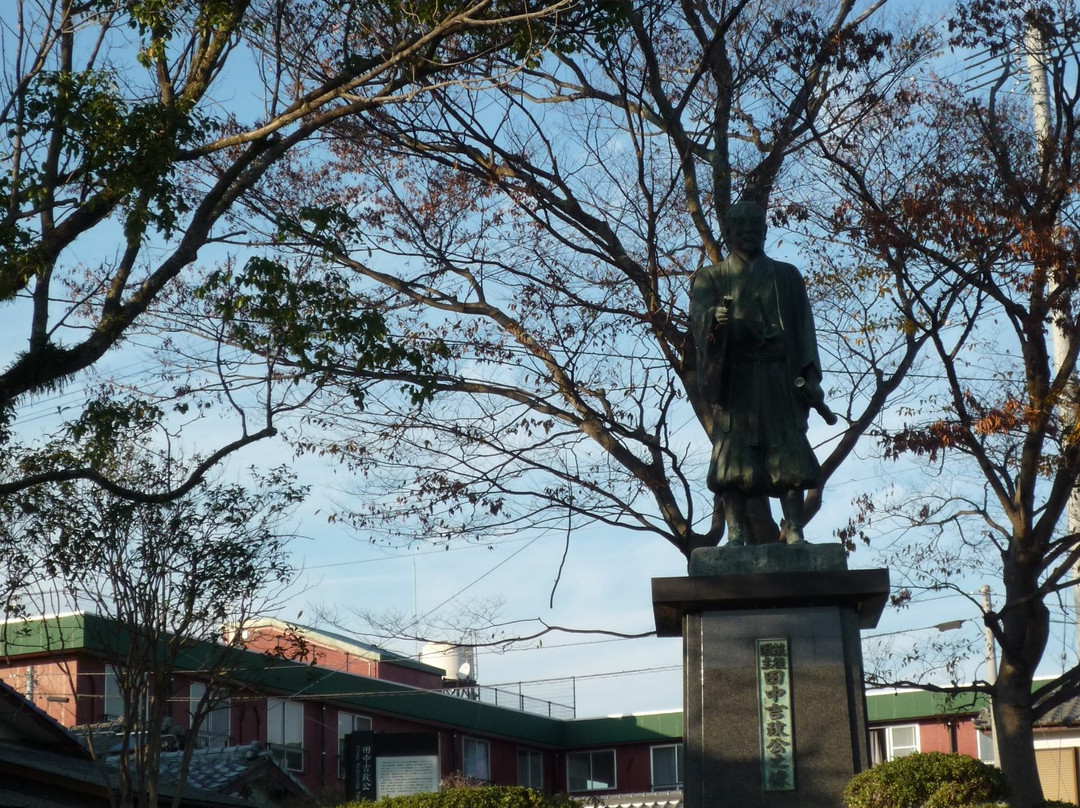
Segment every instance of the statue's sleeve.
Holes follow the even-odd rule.
[[[793,265],[786,265],[788,269],[789,289],[791,300],[790,309],[796,322],[793,331],[794,338],[792,347],[795,358],[793,370],[800,376],[812,375],[819,383],[822,378],[821,364],[817,345],[815,324],[804,281],[798,270]]]
[[[701,268],[695,274],[692,286],[690,306],[691,325],[696,345],[697,361],[698,385],[708,400],[715,401],[719,393],[719,387],[724,354],[723,346],[717,339],[715,313],[718,305],[722,299],[719,283],[719,267],[715,265]]]
[[[715,322],[714,312],[715,306],[715,286],[712,279],[713,267],[703,267],[696,272],[693,279],[690,306],[691,321],[695,340],[699,351],[704,349],[707,340],[711,332],[711,328],[708,323],[711,318]]]

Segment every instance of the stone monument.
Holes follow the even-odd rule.
[[[765,213],[756,203],[738,203],[727,217],[730,258],[696,274],[690,308],[698,347],[698,376],[702,391],[713,406],[713,444],[708,483],[724,504],[728,545],[694,550],[687,577],[653,579],[653,602],[658,635],[684,637],[684,808],[838,808],[845,783],[869,765],[860,629],[875,626],[889,594],[888,570],[847,570],[845,549],[838,543],[814,544],[805,541],[804,491],[818,486],[820,470],[805,434],[811,408],[832,424],[836,419],[824,402],[813,321],[803,282],[796,268],[764,255]],[[767,497],[779,498],[783,513],[779,543],[767,543],[747,518],[747,503]]]

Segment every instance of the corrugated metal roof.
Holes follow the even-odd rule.
[[[959,715],[976,714],[989,703],[986,695],[975,693],[947,694],[921,690],[899,690],[891,692],[868,693],[866,698],[867,708],[867,718],[870,723],[930,717],[944,715]]]
[[[568,746],[577,747],[616,743],[627,743],[672,740],[681,739],[683,732],[683,716],[681,712],[651,713],[588,719],[577,719],[564,723],[563,743]]]
[[[294,630],[307,639],[335,646],[339,648],[376,661],[388,662],[399,666],[440,675],[444,673],[443,669],[433,666],[341,633],[299,624],[289,623],[273,618],[262,618],[245,623],[245,628],[257,629],[263,627],[280,630]]]
[[[213,669],[215,658],[228,654],[228,679],[239,685],[249,685],[269,694],[289,698],[301,693],[305,699],[328,699],[358,709],[450,726],[466,726],[478,731],[556,747],[562,744],[562,721],[555,719],[461,698],[434,691],[273,657],[265,654],[204,642],[196,642],[184,647],[173,662],[178,672]],[[67,653],[82,650],[106,657],[126,648],[122,625],[102,617],[89,614],[73,614],[53,619],[20,621],[17,630],[10,621],[8,637],[0,637],[0,653],[13,657],[28,654]]]
[[[599,798],[600,804],[611,808],[683,808],[683,792],[651,792],[650,793],[632,794],[608,795]]]

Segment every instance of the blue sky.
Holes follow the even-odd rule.
[[[291,600],[277,613],[281,619],[310,623],[321,607],[338,610],[343,630],[362,628],[350,613],[351,608],[451,619],[472,604],[503,599],[499,617],[505,621],[540,621],[568,627],[638,633],[652,630],[651,578],[684,574],[686,562],[675,549],[655,536],[595,527],[570,536],[565,563],[559,572],[567,537],[559,532],[501,540],[491,545],[452,545],[449,550],[433,549],[420,540],[413,547],[393,549],[377,546],[326,520],[336,501],[347,496],[348,479],[315,457],[295,461],[304,481],[313,485],[312,500],[297,513],[294,551],[304,570]],[[677,639],[616,640],[603,635],[551,634],[538,642],[478,652],[477,675],[483,685],[530,682],[529,691],[548,692],[561,701],[570,691],[582,716],[676,709],[681,705],[681,642]],[[936,634],[932,625],[965,619],[964,633],[979,638],[978,609],[961,595],[942,593],[904,611],[887,609],[878,628],[866,633],[892,643],[895,653]],[[827,488],[824,508],[807,532],[809,541],[832,541],[833,531],[847,520],[852,495],[881,482],[918,485],[918,467],[882,466],[870,459],[853,458]],[[32,436],[51,423],[58,406],[79,404],[84,394],[78,380],[60,394],[32,399],[19,423]],[[290,451],[277,442],[254,447],[233,458],[221,472],[224,477],[242,476],[244,467],[290,461]],[[1076,645],[1072,625],[1059,621],[1042,670],[1048,673],[1074,661]],[[0,329],[0,364],[24,346],[18,306],[5,306]],[[136,380],[147,360],[134,344],[101,363],[112,372]],[[206,449],[219,435],[234,436],[228,424],[209,419],[198,427]],[[853,567],[877,567],[882,563],[877,551],[860,548],[850,561]],[[533,633],[537,623],[512,622],[507,633]],[[815,421],[814,441],[827,442],[832,432]],[[419,651],[414,643],[401,642],[390,645],[405,654]],[[229,103],[249,104],[244,94],[234,92]],[[1001,584],[972,578],[969,591],[974,593],[982,583]],[[983,674],[976,656],[970,667],[971,676]],[[79,258],[92,263],[94,252],[84,249]],[[905,582],[894,572],[894,589]],[[101,257],[116,248],[105,245]]]
[[[685,559],[658,536],[598,527],[574,533],[567,544],[564,531],[502,539],[490,544],[451,544],[449,549],[433,548],[419,540],[410,547],[391,548],[375,545],[326,518],[354,484],[343,471],[314,456],[295,459],[281,442],[266,442],[234,456],[219,472],[223,478],[243,477],[245,468],[290,462],[313,489],[309,501],[297,512],[293,526],[298,536],[292,545],[297,563],[304,568],[291,597],[276,615],[282,619],[311,624],[322,610],[336,611],[341,629],[404,653],[419,653],[418,644],[366,636],[353,610],[387,612],[451,622],[472,605],[502,600],[497,615],[508,636],[534,633],[544,623],[583,630],[598,629],[636,634],[653,630],[650,579],[685,574]],[[617,639],[608,636],[552,633],[535,642],[479,650],[476,671],[480,684],[501,685],[526,681],[525,692],[561,702],[575,701],[580,717],[678,709],[681,705],[681,640],[669,638]],[[959,594],[937,593],[907,610],[887,609],[878,627],[865,634],[878,636],[898,656],[913,642],[935,637],[934,624],[965,619],[963,634],[977,643],[982,631],[976,606]],[[833,531],[847,520],[853,495],[877,484],[917,485],[923,471],[916,466],[882,465],[876,460],[853,458],[827,487],[824,508],[806,532],[810,542],[832,541]],[[76,405],[84,398],[83,377],[60,392],[32,399],[19,418],[27,436],[38,434],[52,424],[58,407]],[[1041,672],[1050,674],[1075,658],[1074,628],[1059,621]],[[102,367],[120,376],[138,380],[149,358],[135,343],[107,358]],[[21,348],[17,307],[8,307],[1,331],[0,363]],[[232,424],[215,416],[197,426],[203,449],[235,436]],[[882,566],[878,551],[861,547],[849,561],[853,569]],[[814,418],[811,437],[817,445],[829,441],[834,431]],[[969,677],[984,675],[977,654],[969,667]],[[975,593],[981,584],[996,581],[971,579],[969,592]],[[905,583],[894,570],[894,590]]]
[[[574,533],[567,544],[563,531],[501,539],[491,544],[451,544],[448,550],[425,545],[421,538],[410,547],[390,548],[375,545],[326,518],[354,484],[343,471],[314,456],[295,459],[281,442],[266,442],[234,456],[219,472],[223,478],[243,477],[245,468],[290,462],[313,489],[309,501],[297,512],[293,526],[299,536],[292,545],[297,563],[304,568],[291,598],[276,615],[282,619],[311,624],[322,610],[337,611],[339,628],[404,653],[418,653],[418,643],[386,641],[365,635],[354,609],[452,621],[471,605],[502,601],[496,618],[507,623],[506,635],[531,634],[541,627],[536,621],[582,630],[597,629],[635,634],[653,630],[650,579],[685,574],[685,559],[658,536],[598,527]],[[668,638],[616,639],[608,636],[552,633],[535,642],[479,650],[476,673],[481,684],[496,685],[528,681],[524,691],[562,702],[576,701],[579,716],[589,716],[678,709],[681,705],[681,640]],[[871,631],[898,656],[913,642],[935,637],[935,624],[966,619],[962,634],[977,643],[982,631],[975,605],[959,594],[937,593],[907,610],[887,609],[878,628]],[[883,465],[871,458],[853,458],[826,489],[824,508],[806,532],[810,542],[832,541],[833,531],[847,520],[853,495],[880,484],[917,485],[924,471],[917,466]],[[61,392],[32,399],[19,417],[26,436],[39,434],[54,422],[57,408],[81,403],[88,377],[76,380]],[[1074,628],[1059,620],[1041,672],[1050,673],[1075,660]],[[122,351],[108,356],[101,366],[111,373],[137,381],[149,358],[134,341]],[[0,332],[0,363],[22,347],[17,306],[8,308]],[[215,416],[200,423],[196,431],[204,449],[235,437],[234,425]],[[883,566],[878,551],[861,547],[849,561],[854,569]],[[834,431],[814,418],[811,437],[816,445],[828,442]],[[978,654],[969,665],[968,677],[984,675]],[[974,594],[982,583],[1000,587],[994,580],[971,580],[968,591]],[[905,584],[897,571],[893,572],[894,590]]]

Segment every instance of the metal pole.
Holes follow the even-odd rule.
[[[984,619],[984,632],[987,673],[986,679],[991,686],[996,682],[997,670],[995,642],[993,632]],[[993,753],[993,765],[999,765],[998,739],[996,729],[993,700],[991,696],[990,705],[990,729]],[[990,586],[984,584],[980,590],[982,597],[984,615],[988,614],[993,611]]]

